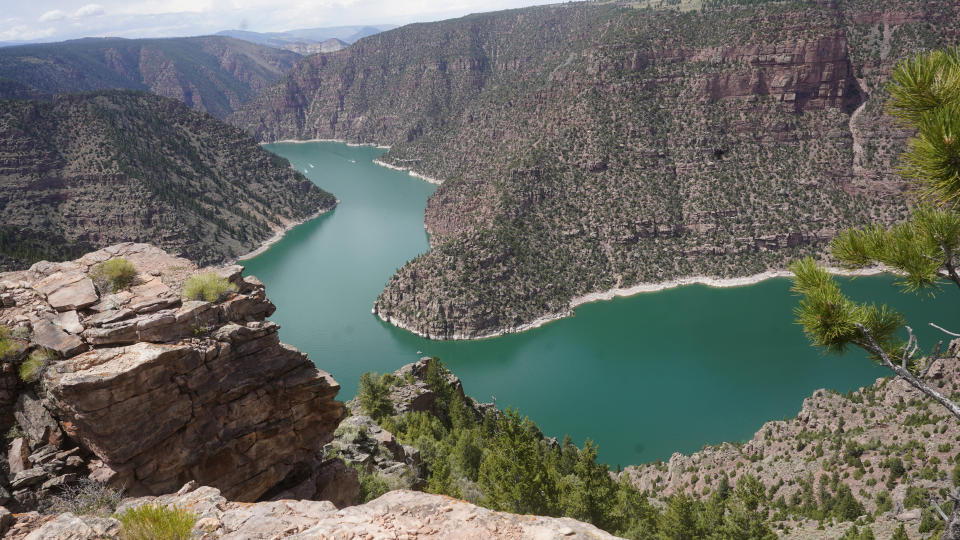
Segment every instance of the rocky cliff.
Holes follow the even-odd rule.
[[[307,498],[323,494],[331,478],[345,474],[344,466],[323,461],[323,448],[346,413],[342,402],[334,401],[340,385],[297,350],[278,341],[277,326],[264,319],[275,311],[258,279],[241,276],[241,266],[210,269],[236,288],[220,302],[189,300],[182,297],[183,280],[199,271],[195,264],[144,244],[118,244],[65,263],[42,262],[25,271],[0,274],[0,322],[14,347],[3,351],[0,426],[12,440],[4,452],[5,473],[0,481],[0,503],[16,509],[30,509],[49,504],[51,496],[87,477],[134,495],[171,493],[191,479],[215,487],[232,500],[252,501],[277,495],[294,486]],[[115,292],[98,290],[89,276],[93,266],[113,258],[125,258],[137,269],[137,279],[131,287]],[[351,501],[327,489],[328,498],[342,505]]]
[[[54,94],[115,88],[147,91],[183,102],[194,109],[223,118],[281,77],[301,58],[299,54],[222,36],[189,38],[147,39],[92,38],[58,43],[7,47],[0,49],[0,99],[23,98],[26,92],[49,96]]]
[[[24,268],[41,259],[65,260],[119,241],[146,241],[204,264],[220,263],[253,250],[285,228],[333,207],[337,201],[291,168],[289,163],[259,148],[254,140],[232,127],[170,99],[129,91],[106,92],[60,96],[49,102],[0,100],[0,227],[0,270]]]
[[[789,2],[725,0],[704,2],[701,10],[639,9],[624,3],[568,4],[499,12],[401,28],[361,40],[345,51],[308,57],[229,120],[262,140],[328,138],[392,145],[383,161],[445,181],[428,202],[425,218],[434,250],[406,264],[389,282],[374,308],[384,318],[431,338],[474,337],[522,326],[545,314],[566,312],[572,300],[586,293],[691,275],[730,277],[764,272],[802,254],[817,254],[837,230],[871,220],[897,220],[905,206],[892,164],[906,136],[884,115],[882,82],[895,62],[917,50],[952,44],[960,33],[957,3],[945,0],[896,2]]]

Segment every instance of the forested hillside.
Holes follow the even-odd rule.
[[[521,326],[545,314],[566,312],[572,299],[591,292],[693,275],[743,276],[781,267],[801,254],[819,253],[836,231],[871,220],[892,221],[903,216],[904,200],[892,163],[907,134],[883,115],[885,94],[881,84],[896,61],[917,50],[956,42],[960,28],[960,6],[950,1],[808,1],[716,0],[681,4],[684,9],[641,9],[626,3],[575,3],[475,15],[449,21],[412,25],[363,39],[344,51],[311,56],[229,119],[261,140],[331,138],[392,145],[384,161],[445,181],[428,203],[426,220],[434,250],[399,269],[375,304],[379,316],[433,338],[474,337]]]

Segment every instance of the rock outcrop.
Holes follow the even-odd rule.
[[[184,280],[199,270],[193,263],[148,245],[127,243],[112,246],[66,263],[36,263],[30,270],[0,274],[0,287],[4,300],[0,324],[13,329],[23,344],[21,352],[5,360],[4,373],[15,372],[30,351],[47,351],[49,365],[38,385],[10,380],[3,398],[5,429],[13,425],[23,433],[7,449],[13,506],[28,509],[63,485],[84,477],[124,488],[130,495],[170,493],[191,479],[216,487],[232,500],[253,501],[298,485],[301,497],[310,498],[325,490],[330,479],[350,474],[324,462],[323,448],[346,413],[344,405],[334,399],[340,387],[330,375],[317,369],[305,355],[278,340],[277,325],[264,319],[275,311],[258,279],[242,276],[239,265],[212,269],[237,289],[219,303],[184,299],[181,292]],[[139,275],[133,285],[119,292],[97,291],[88,275],[96,264],[121,256],[134,265]],[[340,505],[350,503],[351,495],[328,492]]]
[[[611,539],[615,537],[591,525],[568,518],[525,516],[492,511],[449,497],[404,490],[392,491],[366,504],[337,510],[330,502],[286,500],[248,504],[229,502],[215,488],[186,485],[177,494],[124,501],[117,512],[147,504],[173,506],[193,512],[198,518],[193,530],[194,539],[321,539],[384,538],[486,540],[492,538],[511,540]],[[67,538],[83,540],[120,538],[120,526],[117,520],[67,514],[60,514],[24,537],[29,540],[47,540]]]

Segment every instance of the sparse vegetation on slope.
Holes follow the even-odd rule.
[[[437,338],[477,336],[526,324],[545,314],[566,312],[571,300],[587,293],[698,274],[729,277],[760,273],[804,254],[819,254],[837,230],[877,220],[888,222],[903,218],[905,206],[890,161],[903,145],[904,130],[889,128],[878,81],[898,59],[921,47],[939,46],[960,36],[955,1],[901,2],[880,7],[861,2],[730,1],[704,2],[701,10],[647,9],[624,3],[575,3],[475,15],[460,19],[405,27],[368,38],[339,53],[305,58],[288,76],[231,117],[231,121],[264,140],[325,137],[393,145],[383,160],[445,181],[428,202],[426,220],[434,250],[409,262],[393,276],[374,306],[378,313],[422,334]]]
[[[911,533],[928,537],[945,526],[930,504],[946,497],[960,463],[955,431],[942,424],[944,410],[902,381],[886,379],[847,395],[821,390],[806,400],[797,418],[766,423],[749,442],[706,447],[692,456],[674,455],[669,461],[631,467],[612,476],[606,465],[597,462],[597,447],[588,440],[580,449],[568,437],[561,441],[545,438],[535,424],[515,411],[501,412],[463,397],[442,364],[433,358],[421,382],[398,374],[370,375],[355,404],[368,402],[366,394],[372,391],[381,410],[373,416],[402,443],[418,449],[417,473],[424,490],[463,498],[496,510],[571,516],[627,538],[810,538],[819,533],[824,538],[889,538],[903,519]],[[931,371],[934,385],[955,396],[960,388],[960,362],[956,343]],[[397,479],[361,467],[361,480],[375,496]],[[428,392],[436,398],[428,410],[410,411],[396,399],[425,404],[430,402],[415,392]],[[361,405],[353,414],[372,414]],[[952,506],[949,501],[941,503],[948,512]]]
[[[301,55],[223,36],[158,39],[93,38],[57,43],[15,46],[0,48],[0,99],[34,99],[55,94],[106,89],[142,90],[182,101],[193,108],[223,118],[251,99],[261,90],[277,80],[295,64]]]
[[[236,129],[173,100],[133,91],[107,91],[59,96],[51,102],[0,101],[0,208],[5,218],[0,230],[0,269],[23,268],[40,259],[59,260],[118,241],[146,241],[205,264],[218,262],[247,253],[287,226],[335,205],[335,199],[292,169],[287,161],[261,149],[252,139]]]

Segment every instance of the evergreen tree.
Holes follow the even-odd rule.
[[[889,86],[891,112],[916,133],[903,156],[901,170],[904,176],[913,181],[915,190],[926,203],[916,210],[909,221],[886,229],[875,225],[841,234],[832,242],[831,252],[845,267],[857,269],[880,262],[898,272],[900,285],[906,291],[928,291],[948,280],[960,287],[956,256],[960,246],[960,133],[960,47],[921,54],[898,65]],[[795,275],[793,290],[802,297],[796,310],[797,318],[811,342],[830,351],[842,351],[851,345],[865,349],[873,359],[944,407],[960,420],[960,405],[941,393],[925,379],[939,352],[939,345],[928,358],[916,358],[919,347],[916,337],[901,315],[888,307],[855,302],[844,295],[830,274],[808,257],[790,266]],[[847,489],[838,493],[832,513],[844,520],[863,513],[863,508]],[[956,509],[949,518],[947,528],[960,521],[960,504],[954,504]],[[905,343],[897,334],[906,328],[908,338]],[[902,525],[894,538],[907,538]],[[960,335],[943,330],[956,338]]]
[[[564,515],[592,523],[605,530],[615,530],[616,527],[610,512],[618,487],[609,474],[607,466],[596,463],[597,447],[591,440],[587,439],[575,465],[573,475],[564,478],[565,493],[563,499]]]
[[[745,474],[739,481],[733,492],[732,500],[728,507],[728,511],[724,518],[720,537],[726,540],[762,540],[775,539],[776,535],[766,526],[767,510],[762,506],[766,499],[764,484],[751,474]]]
[[[540,454],[539,443],[528,429],[528,422],[521,420],[516,410],[508,409],[498,423],[498,432],[493,442],[488,448],[479,469],[478,480],[484,495],[480,503],[492,509],[524,514],[557,515],[557,492],[556,481],[545,466]]]
[[[901,523],[894,533],[891,537],[891,540],[910,540],[910,539],[906,532],[903,524]]]
[[[955,257],[960,247],[960,217],[956,205],[960,200],[960,48],[922,54],[897,66],[890,87],[892,113],[917,131],[903,157],[902,173],[914,181],[918,193],[931,203],[916,210],[909,221],[886,229],[875,225],[841,234],[832,242],[831,253],[847,268],[859,268],[880,262],[900,273],[899,283],[907,291],[931,290],[947,279],[960,286]],[[905,322],[901,315],[888,307],[855,302],[844,295],[830,274],[810,257],[792,264],[791,269],[795,273],[793,291],[803,297],[796,311],[798,321],[813,344],[831,351],[842,351],[851,345],[863,348],[877,361],[942,405],[960,420],[960,406],[925,381],[930,363],[915,358],[919,347],[912,330],[907,326],[908,339],[906,344],[897,336]]]
[[[659,539],[664,540],[692,540],[703,537],[703,531],[698,527],[697,504],[693,499],[685,494],[675,494],[667,500],[667,504],[659,523]]]

